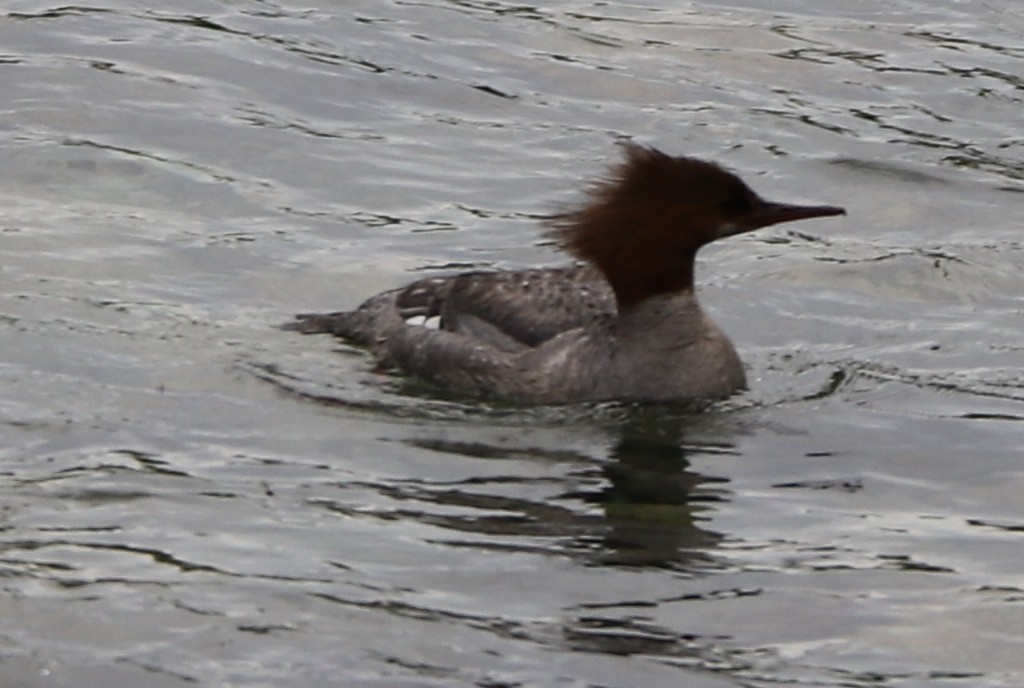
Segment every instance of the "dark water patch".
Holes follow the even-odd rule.
[[[779,483],[771,486],[774,488],[787,489],[801,489],[824,490],[836,489],[848,492],[855,492],[860,490],[864,487],[862,479],[856,478],[847,478],[845,479],[833,479]]]
[[[948,183],[949,180],[932,172],[901,165],[886,161],[876,160],[864,160],[849,158],[839,158],[829,162],[835,165],[876,176],[888,177],[901,182],[928,184],[933,183]],[[868,119],[874,118],[866,113],[862,116]]]

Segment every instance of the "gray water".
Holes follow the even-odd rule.
[[[0,11],[0,681],[6,687],[320,686],[869,687],[1024,685],[1024,243],[1024,8],[1017,0],[789,2],[558,1],[539,6],[495,0],[195,1],[63,3],[11,0]],[[453,269],[554,264],[563,260],[540,238],[536,218],[571,199],[617,155],[615,142],[625,138],[720,161],[775,200],[845,204],[849,216],[768,229],[705,250],[699,269],[702,297],[742,352],[752,389],[706,412],[612,404],[536,409],[467,402],[374,371],[368,356],[334,341],[274,329],[297,311],[349,308],[377,290]]]

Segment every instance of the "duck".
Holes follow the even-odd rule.
[[[747,387],[744,366],[732,342],[701,306],[693,283],[697,251],[709,243],[780,223],[845,214],[845,208],[829,205],[799,205],[765,200],[733,173],[718,164],[692,157],[669,155],[653,147],[627,141],[621,159],[587,189],[581,202],[546,218],[547,234],[576,261],[565,266],[474,272],[427,278],[372,296],[352,311],[300,314],[284,328],[306,334],[329,334],[370,351],[380,368],[412,376],[453,393],[535,406],[607,401],[642,402],[704,402],[728,397]]]

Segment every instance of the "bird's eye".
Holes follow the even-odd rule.
[[[737,215],[749,211],[753,206],[752,200],[745,196],[731,195],[723,199],[717,204],[717,208],[723,213]]]

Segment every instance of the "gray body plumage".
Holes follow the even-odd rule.
[[[618,312],[612,290],[596,271],[586,266],[468,274],[421,280],[406,287],[378,294],[353,311],[301,316],[291,328],[307,333],[329,333],[370,349],[381,363],[443,387],[477,396],[497,397],[525,403],[552,404],[616,399],[639,401],[685,401],[724,397],[746,386],[742,364],[730,341],[701,308],[692,291],[653,297]],[[408,317],[441,317],[439,329],[408,324]]]

